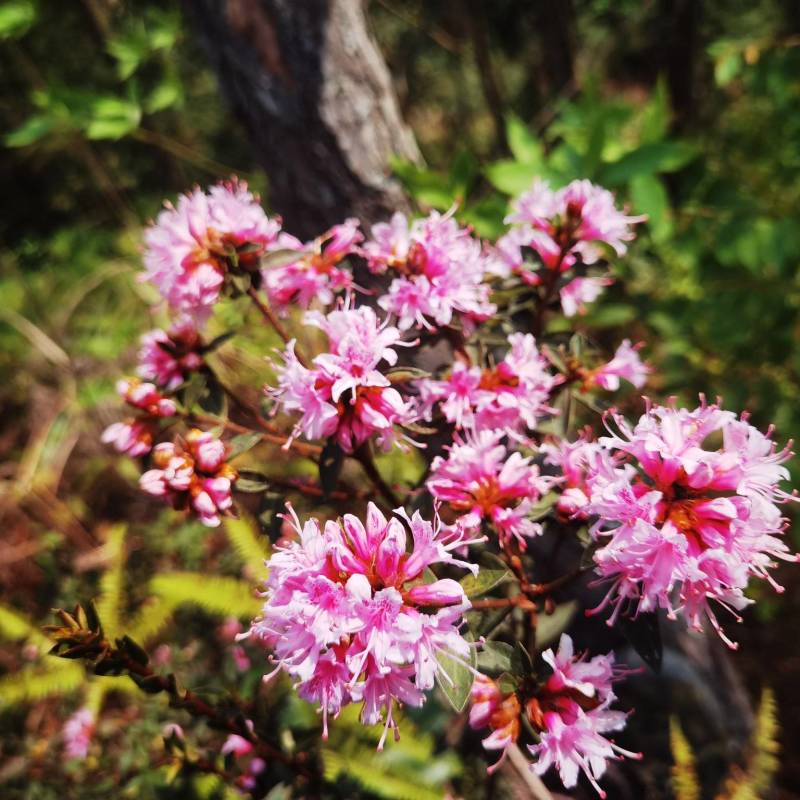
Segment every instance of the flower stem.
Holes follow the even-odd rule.
[[[256,307],[265,319],[273,328],[285,343],[289,344],[293,337],[288,332],[272,309],[260,299],[256,290],[252,286],[246,291]],[[309,363],[304,354],[295,347],[295,355],[300,364],[308,369]]]
[[[368,477],[375,487],[389,504],[392,509],[396,508],[402,505],[401,500],[380,474],[375,464],[369,447],[365,444],[360,447],[354,454],[354,458],[358,460]]]

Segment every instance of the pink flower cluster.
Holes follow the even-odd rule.
[[[410,222],[402,213],[396,213],[389,222],[373,225],[371,240],[365,243],[363,252],[371,269],[377,273],[389,273],[393,278],[387,292],[378,300],[380,307],[398,317],[398,326],[402,331],[415,326],[430,329],[451,324],[455,316],[459,316],[465,328],[472,329],[475,323],[488,319],[497,308],[489,302],[490,287],[483,282],[487,271],[488,259],[483,252],[481,244],[468,230],[459,226],[450,213],[443,215],[433,211],[428,217]]]
[[[154,466],[140,477],[140,486],[146,493],[163,498],[176,509],[191,507],[205,526],[214,527],[220,525],[220,516],[232,507],[231,491],[237,476],[236,470],[225,461],[227,450],[225,444],[211,433],[192,428],[185,437],[174,442],[162,442],[154,448],[152,459]]]
[[[345,257],[357,251],[357,246],[363,239],[358,220],[352,218],[332,228],[320,237],[305,244],[288,233],[282,232],[270,250],[275,251],[297,251],[298,258],[280,266],[262,269],[263,281],[271,304],[284,315],[292,305],[306,309],[314,299],[326,306],[333,302],[335,292],[353,287],[351,271],[338,266]]]
[[[65,754],[67,758],[83,760],[87,757],[89,748],[95,729],[96,722],[95,715],[90,709],[85,707],[76,711],[66,722],[63,727],[62,732]]]
[[[327,715],[336,716],[345,704],[361,702],[361,721],[369,726],[385,718],[381,749],[389,728],[396,728],[392,709],[396,702],[419,707],[436,680],[451,680],[437,658],[440,652],[460,661],[468,658],[470,645],[459,632],[463,613],[471,606],[460,584],[449,578],[426,583],[422,579],[423,571],[436,564],[453,564],[477,572],[477,568],[453,557],[452,551],[470,544],[462,527],[445,528],[436,517],[433,525],[416,513],[410,518],[400,508],[396,512],[411,530],[412,546],[408,552],[406,528],[399,518],[388,519],[370,502],[365,523],[347,513],[340,522],[329,521],[322,528],[315,518],[302,525],[292,516],[299,539],[277,549],[268,562],[269,574],[262,616],[255,620],[249,633],[271,648],[278,666],[299,681],[297,688],[300,697],[320,705],[323,717],[323,737],[327,737]]]
[[[672,617],[680,609],[694,628],[700,629],[705,616],[728,644],[710,604],[714,600],[740,619],[736,612],[751,602],[743,593],[751,577],[765,578],[779,590],[767,570],[775,566],[775,559],[796,560],[781,537],[786,525],[777,504],[792,498],[778,487],[789,475],[783,464],[792,456],[787,448],[777,451],[774,442],[741,417],[703,400],[695,410],[649,404],[645,413],[633,428],[618,414],[610,415],[619,430],[599,442],[613,457],[629,459],[629,463],[614,466],[609,460],[601,461],[587,480],[591,493],[588,511],[600,517],[592,531],[605,545],[595,553],[596,571],[612,585],[598,611],[610,602],[615,606],[610,624],[626,605],[639,612],[665,608]],[[711,445],[712,437],[722,437],[720,446]]]
[[[317,312],[307,312],[306,323],[321,328],[328,337],[328,352],[317,355],[309,369],[299,363],[292,341],[283,354],[284,364],[277,367],[278,387],[267,389],[267,393],[276,399],[284,412],[302,414],[296,426],[294,436],[302,433],[311,441],[333,436],[344,452],[351,453],[374,434],[384,447],[390,447],[397,435],[395,428],[412,422],[418,417],[411,404],[403,399],[379,367],[395,365],[398,357],[394,348],[408,345],[402,342],[400,332],[396,327],[380,322],[371,307],[363,306],[355,309],[346,307],[323,315]]]
[[[626,380],[637,388],[643,387],[652,370],[646,363],[642,362],[638,352],[643,344],[632,345],[629,339],[625,339],[618,347],[611,361],[591,371],[587,377],[585,384],[596,385],[609,391],[617,391],[620,386],[620,379]]]
[[[221,292],[229,262],[235,258],[238,264],[255,263],[277,236],[280,228],[279,222],[267,218],[256,197],[249,192],[245,183],[234,179],[211,187],[206,194],[198,188],[180,197],[176,206],[168,204],[145,234],[144,272],[142,279],[153,283],[171,308],[200,322],[206,321]]]
[[[626,243],[634,238],[632,225],[646,220],[645,216],[629,216],[615,206],[614,197],[610,192],[585,180],[577,180],[554,192],[547,182],[537,179],[530,190],[515,200],[512,212],[505,220],[515,226],[498,241],[492,271],[502,276],[515,275],[529,285],[539,285],[543,279],[540,269],[525,262],[523,249],[528,248],[536,253],[544,269],[564,273],[579,264],[588,265],[596,263],[603,255],[599,243],[607,244],[622,256],[626,251]],[[596,299],[610,281],[608,277],[590,276],[576,276],[558,289],[565,316],[583,312],[585,304]]]
[[[139,362],[138,375],[145,380],[152,381],[167,391],[173,391],[184,382],[191,373],[200,369],[203,365],[202,349],[203,343],[194,325],[191,320],[184,320],[171,326],[168,331],[156,329],[142,335],[138,356]]]
[[[140,416],[121,422],[114,423],[106,428],[101,437],[102,442],[113,445],[118,452],[127,454],[133,458],[148,454],[152,447],[154,428],[154,422],[159,418],[170,417],[176,414],[177,408],[173,400],[164,397],[154,384],[134,379],[130,379],[117,382],[117,391],[125,400],[127,404],[142,412]]]
[[[580,771],[584,773],[601,798],[607,797],[597,782],[604,774],[608,760],[626,757],[639,759],[642,755],[622,749],[605,735],[625,727],[627,714],[609,709],[615,698],[611,682],[622,673],[615,668],[612,654],[596,656],[586,661],[585,656],[575,657],[572,640],[568,635],[562,634],[557,652],[549,648],[541,657],[552,668],[552,673],[525,706],[528,717],[540,736],[538,744],[527,746],[530,752],[536,759],[532,767],[537,774],[544,774],[551,766],[555,766],[565,787],[569,789],[576,785]]]
[[[542,527],[528,518],[534,503],[552,486],[552,479],[541,476],[537,466],[517,452],[509,453],[503,442],[506,433],[501,430],[485,430],[455,442],[448,450],[448,458],[436,457],[431,466],[431,475],[425,484],[434,498],[447,503],[452,510],[470,516],[462,518],[462,524],[468,525],[473,518],[476,524],[483,520],[494,527],[501,542],[506,543],[514,539],[523,551],[526,547],[526,539],[541,534]]]
[[[483,675],[477,675],[472,685],[470,698],[471,702],[469,725],[476,730],[489,727],[492,732],[481,742],[486,750],[502,750],[499,760],[488,768],[487,772],[491,774],[498,769],[505,759],[509,747],[517,741],[520,731],[520,722],[521,706],[517,692],[503,692],[495,681]]]
[[[530,334],[515,333],[508,337],[509,348],[503,359],[494,368],[484,369],[457,361],[450,375],[442,380],[425,379],[417,382],[421,411],[426,419],[431,419],[434,407],[439,406],[447,421],[459,428],[486,429],[503,429],[515,433],[534,428],[541,417],[555,412],[548,404],[550,394],[561,379],[548,371],[549,363],[538,351],[534,337]]]

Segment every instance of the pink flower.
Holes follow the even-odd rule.
[[[451,323],[455,315],[460,315],[467,329],[489,318],[496,309],[489,301],[490,287],[483,283],[488,263],[479,241],[472,237],[469,230],[460,227],[448,212],[445,216],[433,211],[428,217],[409,223],[404,215],[396,213],[389,223],[379,223],[372,227],[372,240],[364,244],[363,251],[372,270],[380,273],[387,272],[394,277],[387,292],[378,300],[380,307],[398,317],[398,326],[402,331],[414,326],[430,329]]]
[[[239,758],[250,754],[254,748],[252,742],[237,734],[229,734],[220,751],[223,756],[231,754],[235,757]]]
[[[468,656],[470,646],[459,632],[463,613],[471,606],[458,582],[446,578],[424,587],[419,580],[424,570],[437,563],[451,564],[477,571],[476,567],[454,558],[451,552],[471,543],[463,527],[444,528],[437,517],[432,525],[415,513],[410,519],[401,509],[396,512],[406,524],[395,518],[389,520],[370,502],[365,523],[349,513],[339,522],[328,521],[322,528],[315,518],[301,526],[296,516],[292,517],[299,539],[276,549],[268,563],[269,575],[262,615],[253,622],[250,634],[272,649],[274,662],[298,681],[298,695],[321,706],[323,718],[323,737],[327,737],[328,714],[336,716],[344,705],[361,701],[363,724],[373,724],[385,718],[381,749],[389,728],[397,728],[392,715],[395,702],[419,706],[436,678],[448,680],[435,656],[441,651],[461,661]],[[406,525],[411,530],[413,545],[408,551]]]
[[[530,246],[542,255],[544,263],[550,267],[568,268],[578,256],[584,264],[591,264],[598,260],[602,252],[597,246],[598,241],[611,246],[620,257],[627,251],[625,243],[635,238],[631,225],[645,221],[646,216],[629,216],[615,206],[613,193],[586,180],[576,180],[554,193],[545,181],[536,179],[531,190],[524,193],[514,202],[512,213],[506,218],[506,222],[519,224],[531,232]],[[559,250],[564,259],[570,262],[565,267],[559,262],[549,263],[551,252]],[[545,233],[545,237],[533,235],[534,231]]]
[[[143,456],[151,451],[155,429],[154,419],[176,415],[177,407],[173,400],[164,397],[154,384],[143,382],[136,378],[117,381],[117,391],[131,407],[144,412],[141,416],[113,424],[106,428],[101,437],[101,441],[114,447],[118,452],[127,454],[132,457]]]
[[[558,483],[561,492],[556,503],[556,508],[560,515],[567,519],[584,519],[588,517],[589,494],[591,490],[587,487],[586,480],[589,473],[595,475],[603,468],[613,472],[615,467],[608,452],[598,443],[590,440],[591,431],[584,432],[573,442],[562,440],[548,441],[541,445],[541,450],[545,455],[545,464],[557,467],[561,473]]]
[[[520,718],[521,706],[516,692],[503,693],[494,681],[484,675],[477,675],[471,690],[471,707],[469,717],[469,725],[476,730],[488,727],[493,732],[481,742],[486,750],[502,750],[501,757],[486,770],[490,775],[498,769],[505,759],[508,747],[517,741],[520,731]]]
[[[778,487],[789,475],[783,464],[791,457],[788,448],[777,452],[774,442],[747,422],[747,414],[738,419],[735,415],[703,400],[696,410],[651,405],[633,428],[617,414],[610,414],[619,431],[599,441],[615,457],[628,456],[631,466],[605,469],[588,478],[592,498],[587,510],[599,517],[592,532],[606,544],[595,553],[596,571],[612,585],[598,612],[610,602],[615,606],[610,625],[625,605],[643,613],[664,607],[672,617],[681,609],[693,628],[701,629],[704,616],[731,647],[736,646],[725,637],[709,603],[715,601],[734,614],[751,602],[743,593],[751,577],[764,578],[781,590],[767,571],[775,566],[775,559],[796,560],[781,537],[786,525],[777,505],[793,498]],[[721,435],[721,445],[715,447],[707,441],[712,434]]]
[[[144,272],[142,279],[152,282],[172,308],[200,322],[205,321],[219,296],[229,264],[234,257],[238,265],[246,267],[257,262],[263,252],[277,237],[280,224],[267,218],[254,196],[248,191],[245,183],[233,180],[211,187],[206,194],[198,188],[180,197],[176,207],[168,204],[145,234]]]
[[[231,490],[237,476],[236,470],[225,462],[226,450],[224,443],[209,432],[193,429],[187,435],[184,441],[166,442],[157,445],[153,453],[154,468],[147,471],[140,477],[140,487],[149,494],[163,498],[176,509],[191,507],[205,526],[214,527],[220,525],[220,515],[228,511],[232,505]]]
[[[322,328],[329,340],[329,351],[316,356],[310,369],[300,364],[294,353],[294,342],[290,343],[283,354],[284,364],[277,367],[278,388],[268,388],[267,393],[276,399],[283,411],[289,413],[300,412],[302,416],[295,427],[295,435],[302,433],[309,439],[321,439],[333,436],[343,451],[351,453],[372,436],[376,435],[379,443],[388,448],[396,438],[395,427],[413,422],[417,416],[411,404],[405,401],[378,367],[393,366],[397,360],[396,346],[411,346],[400,341],[401,334],[397,328],[380,322],[372,308],[364,306],[355,309],[345,308],[331,312],[326,316],[313,312],[306,314],[306,323]]]
[[[525,706],[526,714],[539,735],[539,743],[527,748],[536,759],[532,769],[538,774],[543,774],[552,766],[556,767],[566,789],[574,787],[582,770],[602,799],[607,796],[597,782],[605,772],[607,760],[624,757],[641,758],[640,754],[623,750],[603,734],[624,728],[627,714],[608,708],[615,699],[610,683],[622,673],[614,667],[612,655],[597,656],[587,661],[574,657],[572,639],[567,635],[562,633],[557,654],[551,648],[542,654],[542,658],[552,669],[552,673]]]
[[[172,391],[182,384],[191,373],[201,368],[204,362],[200,352],[202,341],[193,323],[189,319],[175,324],[167,331],[157,329],[142,335],[139,355],[138,375],[145,380],[152,381],[167,391]]]
[[[96,721],[94,713],[89,708],[81,708],[72,715],[63,726],[62,733],[66,757],[74,759],[86,759],[88,751],[95,728]]]
[[[113,423],[105,429],[101,436],[101,441],[106,444],[111,444],[117,452],[126,454],[133,458],[148,454],[152,447],[153,437],[151,424],[140,419],[130,419],[124,422]]]
[[[363,239],[357,219],[352,218],[333,228],[313,241],[304,244],[290,234],[282,233],[271,250],[295,250],[298,254],[298,259],[282,266],[262,270],[263,280],[270,302],[280,313],[285,314],[291,304],[295,304],[306,309],[314,299],[326,306],[333,302],[334,292],[352,287],[352,276],[349,271],[338,266],[343,259],[357,251],[357,246]]]
[[[552,481],[541,476],[537,467],[517,452],[509,454],[502,442],[506,433],[500,430],[486,431],[472,434],[463,440],[457,438],[450,448],[447,458],[437,457],[431,465],[431,475],[426,484],[433,497],[447,503],[455,511],[469,514],[494,526],[502,543],[515,538],[521,550],[526,548],[525,539],[542,534],[541,526],[527,518],[533,506],[550,485]]]
[[[177,409],[174,401],[164,397],[154,384],[147,382],[143,382],[136,378],[124,379],[117,382],[117,392],[130,406],[143,411],[150,417],[169,417],[176,415]]]
[[[585,304],[595,301],[602,293],[604,288],[612,283],[611,278],[593,277],[576,277],[567,283],[559,292],[560,299],[564,315],[568,317],[586,313]]]
[[[641,348],[642,343],[632,346],[630,340],[625,339],[617,349],[613,359],[606,364],[592,371],[589,376],[589,381],[609,391],[618,391],[621,377],[637,388],[643,387],[652,370],[649,366],[641,361],[637,351]]]
[[[422,380],[417,382],[420,398],[420,408],[426,419],[431,419],[433,409],[438,403],[446,419],[458,428],[491,429],[505,429],[520,433],[525,428],[534,428],[541,417],[555,412],[548,404],[550,394],[560,380],[549,371],[549,363],[538,351],[534,337],[530,334],[515,333],[507,337],[510,347],[503,360],[493,368],[483,369],[456,361],[450,376],[443,380]]]

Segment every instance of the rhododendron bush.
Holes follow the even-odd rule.
[[[736,646],[735,624],[752,601],[747,587],[760,580],[782,591],[772,572],[780,560],[796,561],[784,538],[788,450],[739,414],[701,396],[692,408],[655,400],[647,386],[653,370],[641,357],[642,343],[624,339],[606,353],[583,322],[585,311],[614,280],[614,267],[645,218],[627,212],[608,191],[583,179],[558,189],[539,179],[512,204],[505,233],[495,242],[483,241],[456,220],[455,209],[410,220],[401,213],[368,228],[351,218],[305,243],[283,230],[240,181],[232,180],[169,203],[145,232],[142,280],[156,289],[165,326],[142,336],[137,374],[118,382],[125,413],[103,433],[103,441],[140,465],[140,490],[213,528],[236,515],[259,515],[271,540],[271,555],[252,584],[264,600],[261,614],[226,639],[238,660],[260,655],[266,699],[282,680],[319,712],[318,738],[327,741],[344,709],[352,705],[364,726],[376,726],[378,751],[404,735],[404,720],[427,703],[450,704],[481,736],[490,774],[509,759],[569,790],[583,779],[600,795],[609,761],[647,757],[624,734],[630,712],[615,697],[615,688],[636,670],[659,668],[658,616]],[[316,754],[295,749],[276,723],[248,702],[216,706],[178,688],[173,675],[161,675],[132,638],[107,639],[93,607],[66,614],[52,630],[60,655],[89,659],[98,674],[128,674],[144,691],[169,694],[171,702],[227,731],[218,751],[193,762],[258,798],[282,780],[301,796],[318,797],[326,777]],[[259,353],[259,398],[241,390],[214,369],[214,355],[231,336],[261,342],[266,329],[277,346]],[[566,595],[595,626],[619,626],[642,658],[625,665],[611,652],[580,651],[567,629]],[[98,720],[84,708],[63,729],[70,754],[85,754]],[[230,304],[242,310],[240,325],[218,334]],[[174,725],[167,745],[186,751],[183,731]],[[569,565],[551,556],[567,542],[576,554]]]

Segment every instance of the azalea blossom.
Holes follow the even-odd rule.
[[[503,442],[506,433],[501,430],[486,430],[455,441],[448,449],[447,458],[439,457],[434,459],[426,486],[433,497],[447,503],[452,510],[470,515],[493,525],[501,542],[508,543],[513,539],[524,551],[527,539],[541,534],[542,527],[528,518],[535,503],[548,489],[553,481],[540,475],[538,467],[518,452],[509,453]]]
[[[62,730],[65,754],[67,758],[84,760],[87,756],[96,724],[95,714],[88,708],[84,707],[76,711],[65,723]]]
[[[157,418],[174,416],[177,411],[175,401],[165,397],[155,385],[135,378],[119,380],[117,384],[117,391],[125,400],[128,405],[142,412],[140,416],[112,424],[106,428],[101,436],[101,441],[114,447],[118,452],[137,457],[149,453],[152,447],[154,431],[154,422]]]
[[[559,494],[555,507],[561,517],[567,519],[586,519],[589,515],[587,510],[590,500],[591,491],[587,485],[588,474],[595,476],[602,471],[613,473],[617,467],[608,451],[597,442],[591,439],[591,431],[584,431],[572,442],[562,439],[550,439],[541,445],[541,451],[545,454],[544,463],[557,468],[559,473],[556,484]]]
[[[477,675],[472,685],[470,698],[471,704],[469,719],[470,727],[476,730],[489,727],[492,732],[481,742],[486,750],[502,750],[500,759],[486,770],[490,775],[501,766],[506,757],[508,748],[517,741],[520,731],[520,718],[521,706],[517,692],[503,692],[494,680],[483,675]]]
[[[528,246],[539,252],[546,266],[564,271],[572,266],[578,258],[585,264],[593,264],[602,255],[597,243],[604,243],[613,248],[619,257],[627,251],[626,243],[636,238],[632,226],[646,220],[646,216],[630,216],[616,207],[613,193],[587,180],[576,180],[559,190],[553,191],[545,180],[537,179],[530,190],[520,195],[512,204],[512,212],[504,221],[519,225],[530,232]],[[557,261],[553,257],[553,252],[561,253]]]
[[[586,313],[586,303],[594,302],[602,293],[605,287],[614,282],[608,277],[575,277],[559,290],[559,295],[563,312],[566,317],[570,317]]]
[[[317,300],[323,305],[329,305],[333,300],[335,292],[352,288],[352,275],[350,271],[341,267],[341,263],[349,254],[357,252],[357,246],[364,238],[357,219],[351,217],[342,224],[333,227],[323,235],[308,243],[304,243],[286,232],[281,233],[277,240],[270,249],[274,251],[297,251],[298,259],[280,266],[262,269],[263,281],[271,304],[282,314],[286,314],[290,305],[307,308],[313,300]]]
[[[397,363],[396,347],[413,345],[402,341],[398,328],[379,321],[371,307],[363,306],[355,309],[346,307],[323,315],[318,312],[307,312],[305,323],[321,328],[328,336],[328,352],[315,356],[309,369],[297,360],[294,341],[290,342],[283,354],[283,364],[276,367],[279,386],[265,390],[287,414],[299,412],[301,416],[295,427],[294,436],[302,433],[311,441],[333,436],[344,452],[351,453],[375,434],[378,443],[387,448],[397,439],[396,427],[411,423],[418,417],[411,403],[403,399],[383,371]]]
[[[643,344],[632,345],[629,339],[625,339],[618,347],[611,361],[593,370],[588,376],[587,383],[597,385],[609,391],[617,391],[620,386],[620,379],[626,380],[637,388],[642,388],[652,370],[639,356],[638,351]]]
[[[191,373],[201,368],[204,362],[201,353],[202,341],[194,324],[189,318],[172,325],[168,331],[156,329],[142,335],[138,356],[139,364],[137,371],[141,378],[155,383],[164,390],[172,391],[182,384]]]
[[[588,660],[583,656],[575,657],[571,637],[562,633],[557,652],[549,649],[542,654],[542,658],[552,670],[550,676],[525,703],[525,713],[539,736],[539,743],[527,747],[536,760],[532,767],[537,774],[544,774],[551,766],[555,766],[563,784],[568,789],[575,786],[580,772],[584,773],[601,798],[607,797],[597,782],[605,772],[607,760],[625,757],[640,759],[641,754],[622,749],[605,735],[625,727],[627,714],[609,708],[615,698],[611,683],[624,672],[615,667],[612,654],[596,656]]]
[[[535,338],[530,334],[515,333],[508,337],[509,348],[504,358],[494,367],[483,369],[456,361],[450,375],[441,380],[426,379],[416,382],[420,398],[420,410],[426,419],[431,419],[434,408],[438,406],[447,420],[458,428],[487,429],[504,429],[517,433],[527,428],[533,429],[542,417],[556,412],[548,403],[552,391],[561,379],[550,372],[548,362],[537,348]]]
[[[592,531],[604,545],[594,555],[598,574],[611,583],[607,596],[595,612],[610,604],[615,607],[609,625],[626,606],[638,613],[665,608],[672,618],[681,610],[693,628],[701,629],[705,617],[731,647],[735,646],[722,631],[711,604],[715,601],[739,620],[738,612],[752,601],[743,594],[751,577],[764,578],[781,591],[769,573],[776,559],[796,561],[782,537],[786,524],[777,505],[793,498],[779,487],[790,475],[783,465],[791,456],[788,447],[778,451],[772,439],[749,424],[746,413],[739,417],[703,400],[695,410],[649,404],[645,413],[632,428],[617,412],[608,416],[618,429],[599,441],[613,456],[629,458],[630,464],[611,471],[604,469],[587,478],[591,493],[588,511],[599,518]],[[711,443],[711,436],[721,437],[721,443]]]
[[[488,319],[497,308],[489,302],[490,287],[483,282],[488,263],[480,242],[452,218],[452,212],[443,215],[433,211],[428,217],[410,222],[402,213],[396,213],[389,223],[378,223],[372,227],[372,239],[362,247],[371,269],[377,273],[388,273],[393,279],[386,293],[378,300],[380,307],[398,317],[398,326],[402,331],[415,326],[429,329],[450,324],[457,315],[467,329],[473,329],[475,323]]]
[[[176,206],[168,204],[145,233],[144,273],[141,277],[156,286],[163,298],[171,308],[199,322],[206,320],[221,291],[229,264],[234,259],[239,266],[257,266],[259,258],[277,237],[280,227],[278,222],[267,217],[255,196],[248,191],[246,183],[234,179],[211,187],[206,193],[197,188],[179,198]]]
[[[276,664],[298,681],[296,688],[301,697],[320,706],[323,718],[323,738],[327,738],[328,715],[336,716],[345,704],[362,703],[361,720],[365,725],[384,720],[384,731],[378,747],[382,749],[388,730],[397,726],[393,716],[395,703],[420,706],[435,680],[451,681],[436,657],[441,652],[460,662],[469,657],[470,645],[459,632],[464,612],[471,606],[460,584],[449,578],[427,583],[420,581],[424,570],[437,564],[449,564],[477,571],[476,567],[452,555],[471,543],[463,526],[445,527],[436,516],[432,525],[416,512],[411,518],[401,509],[389,520],[370,502],[364,522],[350,514],[322,525],[314,517],[302,524],[289,508],[298,539],[276,549],[268,562],[269,575],[262,614],[253,623],[248,635],[270,647]],[[407,529],[411,531],[412,547],[407,549]]]
[[[237,476],[236,470],[225,462],[227,449],[224,443],[209,432],[193,429],[185,437],[174,442],[164,442],[154,447],[152,459],[154,467],[143,474],[139,482],[141,488],[149,494],[163,498],[175,508],[192,508],[204,525],[214,528],[220,524],[220,515],[228,511],[232,505],[231,490]]]

